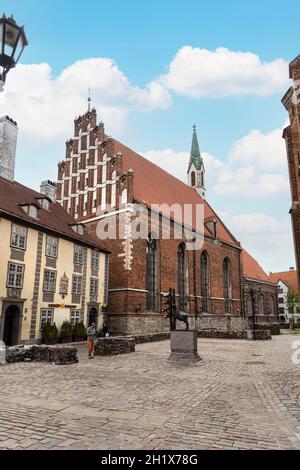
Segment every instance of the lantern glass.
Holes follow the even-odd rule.
[[[2,22],[0,22],[0,54],[3,54],[4,53],[3,46],[3,30],[4,26]]]
[[[18,28],[7,22],[5,23],[4,52],[8,57],[13,57],[17,43],[18,42],[20,37]]]
[[[15,63],[18,63],[20,57],[26,45],[26,43],[22,34],[20,34],[17,45],[15,50],[14,57]]]

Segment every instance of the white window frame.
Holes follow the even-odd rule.
[[[81,265],[83,265],[84,253],[83,247],[80,245],[75,244],[74,247],[74,264]]]
[[[11,262],[8,263],[7,278],[7,287],[12,288],[22,289],[23,288],[24,276],[24,271],[25,267],[24,265]]]
[[[27,228],[23,226],[16,224],[13,223],[11,229],[11,244],[10,242],[11,247],[23,250],[26,250],[27,236]]]
[[[42,206],[45,210],[49,210],[50,206],[50,204],[48,200],[47,199],[43,199],[42,202]]]
[[[43,288],[43,292],[46,292],[55,293],[56,289],[56,282],[57,272],[52,270],[46,269],[45,268],[44,273]]]
[[[44,325],[45,325],[49,320],[51,324],[53,324],[54,318],[54,309],[52,308],[41,308],[40,311],[40,331],[42,331]]]
[[[80,275],[73,275],[72,282],[72,294],[76,294],[81,295],[82,293],[82,276]]]
[[[94,269],[99,269],[100,261],[100,253],[95,250],[92,250],[91,257],[91,268]]]
[[[46,242],[46,255],[47,257],[56,258],[58,257],[58,238],[56,237],[51,236],[47,235]]]
[[[38,210],[37,209],[34,205],[30,205],[28,209],[28,215],[33,218],[37,219]]]
[[[81,310],[79,309],[71,309],[70,312],[70,322],[72,326],[80,322],[81,314]]]
[[[96,297],[98,296],[99,288],[99,279],[94,277],[91,277],[90,280],[90,296]]]
[[[84,235],[84,228],[83,226],[79,224],[77,227],[77,233],[82,236]]]

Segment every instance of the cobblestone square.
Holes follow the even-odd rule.
[[[0,429],[0,449],[273,449],[300,449],[300,365],[294,365],[291,360],[292,344],[300,336],[284,335],[265,342],[251,342],[236,340],[198,339],[198,348],[202,361],[188,367],[168,363],[169,341],[137,345],[135,353],[111,357],[98,357],[88,361],[85,346],[79,346],[80,364],[61,366],[43,363],[20,363],[0,367],[1,390]]]

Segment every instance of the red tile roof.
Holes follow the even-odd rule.
[[[15,181],[10,181],[0,176],[0,216],[5,216],[15,217],[21,219],[24,224],[28,224],[36,226],[39,230],[51,231],[69,239],[91,246],[96,247],[105,252],[109,250],[103,249],[96,239],[87,234],[82,236],[74,232],[71,226],[76,223],[68,213],[64,210],[62,206],[57,203],[50,202],[49,210],[41,208],[38,203],[38,199],[43,199],[45,196]],[[38,210],[38,218],[34,219],[27,214],[21,206],[25,204],[33,204],[40,208]]]
[[[218,236],[221,240],[235,246],[239,247],[239,243],[230,232],[206,201],[202,199],[194,189],[181,181],[145,158],[135,152],[117,140],[113,139],[115,153],[121,152],[123,156],[123,169],[126,173],[131,168],[134,172],[134,201],[144,203],[149,207],[154,204],[166,204],[170,206],[174,204],[180,204],[182,208],[185,204],[194,206],[193,210],[197,204],[204,204],[204,219],[210,219],[216,216]],[[195,212],[191,224],[194,228],[196,227]],[[205,228],[205,234],[211,237],[211,233]]]
[[[262,282],[273,283],[274,283],[270,278],[268,275],[254,258],[243,248],[242,253],[243,275],[245,278],[254,280]]]
[[[295,269],[290,271],[272,273],[270,276],[270,280],[275,283],[277,284],[279,280],[280,280],[285,283],[288,287],[296,292],[298,292],[298,273]]]

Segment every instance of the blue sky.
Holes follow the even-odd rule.
[[[19,67],[8,76],[5,93],[0,96],[0,114],[9,113],[18,120],[20,128],[17,167],[17,180],[37,188],[41,179],[56,177],[56,163],[64,157],[64,141],[71,136],[73,115],[85,112],[87,87],[91,85],[93,102],[109,133],[184,180],[193,123],[197,125],[200,146],[203,152],[207,173],[207,198],[240,240],[258,259],[266,270],[283,270],[294,264],[294,260],[288,211],[290,203],[284,147],[280,140],[280,130],[288,117],[280,101],[288,86],[287,63],[300,53],[299,28],[299,2],[291,0],[285,9],[282,2],[269,0],[246,2],[233,0],[209,2],[188,0],[184,2],[175,0],[143,2],[132,0],[89,1],[25,0],[1,0],[2,10],[8,15],[13,13],[18,22],[25,25],[29,43],[21,62],[29,68]],[[112,62],[78,62],[92,58],[112,59]],[[216,53],[217,48],[226,48],[226,52]],[[119,91],[113,94],[108,85]],[[235,56],[238,52],[252,56]],[[235,68],[244,69],[242,76]],[[60,76],[67,69],[65,79]],[[188,84],[192,76],[195,83]],[[106,82],[98,86],[102,79]]]

